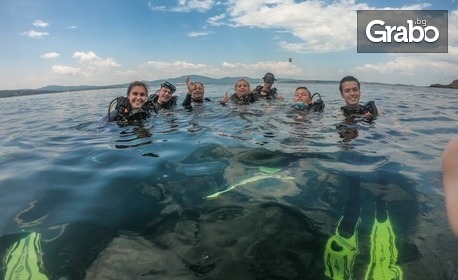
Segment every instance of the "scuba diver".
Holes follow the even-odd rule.
[[[305,87],[301,86],[296,89],[294,97],[294,104],[290,106],[295,109],[301,110],[305,110],[317,112],[322,112],[324,109],[325,105],[319,93],[314,93],[316,94],[311,95],[310,91]],[[318,99],[314,102],[313,101],[313,97],[315,97],[316,95]]]
[[[105,118],[108,122],[116,121],[119,125],[123,125],[134,124],[142,121],[150,116],[152,111],[157,112],[155,105],[147,99],[148,95],[148,89],[147,85],[143,82],[137,81],[133,81],[128,87],[127,91],[127,95],[125,98],[124,96],[118,97],[111,101],[108,110],[108,114]]]
[[[191,102],[199,103],[201,104],[205,101],[212,101],[208,98],[204,97],[205,93],[204,87],[203,83],[199,82],[190,82],[190,77],[187,77],[186,80],[188,91],[184,100],[182,104],[182,106],[188,109],[192,110],[192,107]]]
[[[244,79],[239,79],[235,85],[234,87],[235,93],[230,96],[227,92],[225,96],[220,100],[220,104],[222,105],[226,105],[229,101],[233,101],[236,104],[240,104],[244,105],[252,103],[257,101],[258,99],[256,95],[252,92],[251,93],[250,85],[248,81]]]
[[[346,119],[342,123],[337,125],[340,137],[343,139],[343,142],[349,142],[358,137],[357,122],[362,121],[368,123],[372,123],[378,116],[382,115],[381,110],[376,106],[374,101],[370,101],[363,105],[359,104],[361,95],[360,88],[360,83],[354,76],[345,76],[340,82],[339,89],[341,96],[347,105],[341,107],[341,110]]]
[[[346,117],[357,118],[362,118],[363,121],[371,122],[375,119],[382,114],[381,110],[376,106],[374,101],[370,101],[363,105],[359,104],[361,95],[360,88],[360,83],[355,77],[351,76],[345,76],[340,82],[339,88],[341,96],[347,105],[340,107]]]
[[[349,191],[348,200],[344,208],[343,214],[337,223],[334,235],[330,236],[326,244],[324,257],[325,275],[332,279],[362,279],[363,275],[354,276],[353,266],[357,257],[360,253],[358,236],[359,226],[361,222],[361,214],[362,204],[360,196],[360,175],[356,173],[350,173],[347,178]],[[370,258],[363,279],[403,279],[403,272],[398,263],[398,251],[396,243],[396,237],[387,208],[387,203],[382,199],[381,195],[377,195],[375,201],[375,207],[374,222],[370,236]],[[345,121],[337,126],[340,135],[346,143],[359,136],[356,124],[359,119],[367,122],[371,122],[382,113],[375,105],[373,101],[368,102],[364,106],[359,104],[360,96],[360,82],[352,76],[346,76],[341,80],[339,88],[342,97],[347,105],[341,108],[346,118]],[[380,186],[386,185],[387,175],[377,171],[378,182]]]
[[[156,93],[148,98],[148,101],[152,101],[152,102],[155,106],[158,109],[173,109],[177,104],[177,99],[178,97],[172,94],[176,91],[176,87],[172,84],[167,81],[164,82],[164,83],[160,85],[160,89],[156,91]]]
[[[253,92],[256,96],[259,99],[264,98],[269,100],[270,99],[280,99],[284,98],[278,95],[277,94],[277,89],[274,87],[272,87],[275,81],[276,81],[275,77],[272,73],[268,72],[267,72],[262,79],[263,79],[264,83],[263,85],[260,85],[256,87],[253,91]]]

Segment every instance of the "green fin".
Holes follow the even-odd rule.
[[[40,233],[34,232],[14,243],[9,249],[5,259],[6,271],[4,279],[22,279],[45,280],[49,279],[42,273],[40,265],[42,264],[41,256]]]
[[[398,252],[395,242],[396,237],[391,224],[390,219],[388,215],[386,220],[382,222],[379,222],[376,217],[371,235],[371,259],[366,272],[365,279],[396,279],[401,280],[403,277],[403,273],[401,268],[398,264],[397,266]]]
[[[344,217],[341,217],[336,228],[335,234],[329,238],[326,245],[324,258],[325,266],[325,275],[335,280],[346,279],[353,279],[353,267],[355,258],[359,254],[358,239],[357,229],[360,222],[359,218],[355,227],[353,235],[348,238],[341,236],[338,231],[341,222]]]

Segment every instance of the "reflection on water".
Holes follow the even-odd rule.
[[[374,99],[385,114],[373,123],[353,122],[341,116],[338,85],[333,83],[315,83],[313,89],[320,92],[327,106],[322,114],[293,111],[288,102],[260,102],[245,106],[220,106],[217,101],[224,95],[226,85],[207,85],[206,92],[213,101],[189,110],[164,111],[140,125],[124,127],[98,122],[110,100],[124,94],[124,90],[60,93],[59,103],[49,104],[47,95],[0,99],[12,120],[1,125],[4,132],[0,147],[0,211],[0,246],[3,257],[9,256],[10,263],[29,261],[15,250],[33,239],[39,246],[29,246],[40,261],[39,270],[51,279],[327,279],[381,279],[382,275],[395,279],[458,279],[458,244],[449,231],[443,204],[439,163],[442,150],[450,137],[458,132],[455,124],[458,105],[451,90],[364,84],[363,98]],[[23,111],[20,117],[14,111],[13,103],[32,108],[47,106],[49,114],[43,114],[36,110]],[[291,100],[296,84],[280,84],[285,100]],[[3,263],[3,275],[8,268],[8,263]],[[433,100],[438,107],[429,106]],[[396,98],[385,98],[392,93]]]

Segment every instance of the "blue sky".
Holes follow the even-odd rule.
[[[48,85],[106,85],[126,83],[136,80],[151,80],[172,78],[192,74],[205,75],[213,78],[246,76],[260,79],[266,71],[273,72],[277,77],[313,80],[339,80],[350,73],[362,81],[422,85],[437,83],[447,84],[458,78],[458,6],[455,0],[437,0],[426,2],[419,0],[403,0],[390,3],[383,1],[363,1],[341,0],[331,1],[255,0],[82,0],[1,0],[0,5],[1,45],[0,89],[38,88]],[[449,44],[448,53],[434,54],[365,54],[356,52],[356,11],[367,9],[449,10]]]

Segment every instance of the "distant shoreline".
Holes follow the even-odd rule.
[[[74,86],[64,86],[52,85],[37,89],[2,90],[0,90],[0,98],[33,95],[66,92],[92,90],[127,88],[129,83],[112,85],[102,86],[90,86],[86,85]],[[184,80],[189,77],[194,81],[199,81],[205,84],[234,84],[238,79],[243,78],[254,84],[259,83],[261,79],[255,79],[247,77],[226,77],[218,79],[197,75],[187,75],[182,77],[167,79],[168,81],[174,84],[184,84]],[[339,81],[325,80],[307,80],[293,79],[278,78],[276,84],[287,83],[305,84],[314,83],[339,83]],[[454,80],[450,85],[433,84],[429,87],[448,88],[458,89],[458,80]],[[150,86],[156,85],[158,86],[166,80],[156,80],[154,81],[143,81]],[[388,83],[370,82],[362,82],[362,84],[386,84]],[[391,84],[398,86],[413,86],[415,85]]]
[[[0,90],[0,98],[14,97],[21,96],[36,95],[43,94],[56,93],[67,92],[78,91],[93,90],[106,89],[121,88],[121,86],[119,87],[115,87],[111,86],[103,87],[98,86],[90,87],[86,87],[82,88],[75,88],[71,89],[51,90],[32,89],[10,90]]]

